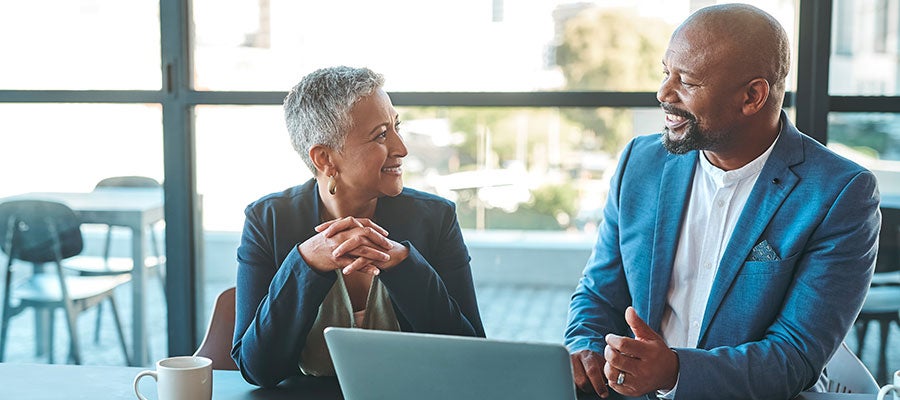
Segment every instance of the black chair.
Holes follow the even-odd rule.
[[[57,309],[63,309],[70,340],[69,361],[79,365],[82,360],[77,328],[77,315],[105,300],[110,304],[126,363],[131,364],[114,296],[114,289],[130,280],[129,276],[91,277],[65,275],[62,264],[64,260],[80,254],[83,249],[80,219],[68,206],[56,202],[37,200],[19,200],[0,203],[0,244],[8,259],[4,272],[3,315],[0,325],[0,363],[4,359],[8,336],[9,323],[12,317],[29,308],[35,309],[35,313],[46,312],[50,314],[48,353],[49,362],[53,363],[53,312]],[[16,260],[32,263],[35,269],[29,277],[19,280],[13,285],[13,265]],[[46,263],[55,264],[48,271],[43,268]]]
[[[897,231],[900,227],[900,209],[888,207],[881,207],[882,223],[879,240],[879,248],[873,280],[860,313],[854,325],[857,337],[857,356],[861,355],[870,322],[876,322],[879,328],[878,360],[875,377],[879,384],[888,384],[887,359],[887,351],[891,323],[900,325],[900,262],[900,236]]]
[[[83,276],[110,276],[124,274],[131,274],[134,264],[132,257],[110,257],[111,251],[112,238],[114,229],[125,229],[117,226],[106,225],[106,230],[103,249],[101,258],[91,257],[80,257],[66,264],[66,268],[74,271]],[[102,190],[108,188],[162,188],[161,184],[153,178],[141,176],[117,176],[103,179],[95,185],[94,190]],[[152,255],[144,258],[144,265],[148,272],[153,273],[157,276],[165,294],[165,280],[162,271],[166,260],[160,247],[160,242],[157,238],[155,229],[150,229],[149,233]],[[101,327],[101,316],[99,312],[96,322],[94,341],[99,342]]]

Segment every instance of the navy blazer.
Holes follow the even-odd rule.
[[[874,269],[880,223],[879,198],[874,175],[851,161],[839,157],[814,140],[799,132],[783,114],[784,128],[752,190],[723,255],[708,300],[696,348],[677,348],[680,369],[676,395],[677,399],[732,398],[787,399],[812,386],[860,312]],[[565,343],[572,352],[588,349],[603,354],[605,334],[631,335],[623,314],[629,304],[656,332],[660,331],[680,229],[689,199],[698,151],[676,156],[665,151],[658,134],[636,138],[624,149],[611,185],[596,245],[571,302]],[[765,239],[779,260],[761,261],[751,256],[751,250]]]
[[[311,268],[299,254],[298,245],[316,234],[314,227],[319,225],[319,197],[316,181],[312,179],[305,184],[263,197],[245,208],[246,220],[237,254],[238,261],[235,330],[232,356],[247,381],[261,386],[270,387],[291,376],[301,374],[298,364],[308,334],[317,316],[319,307],[336,280],[334,272],[321,273]],[[408,258],[391,269],[383,270],[379,277],[389,293],[402,331],[485,337],[476,301],[468,254],[457,220],[453,203],[437,196],[405,188],[399,196],[378,198],[374,220],[389,232],[389,238],[410,248]]]

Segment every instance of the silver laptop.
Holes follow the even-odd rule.
[[[576,399],[568,352],[563,345],[510,342],[466,337],[329,327],[325,329],[324,336],[334,364],[341,389],[346,400],[384,399],[400,400],[415,399]]]

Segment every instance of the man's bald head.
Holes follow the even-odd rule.
[[[699,46],[716,49],[723,67],[735,72],[738,79],[766,78],[771,88],[771,100],[777,102],[779,109],[785,89],[785,82],[790,63],[790,58],[788,37],[782,26],[770,14],[753,6],[744,4],[723,4],[703,8],[694,13],[677,28],[673,35],[673,41],[677,39],[694,41],[694,47]]]

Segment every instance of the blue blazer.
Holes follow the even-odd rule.
[[[316,181],[312,179],[305,184],[263,197],[245,208],[246,220],[237,254],[238,259],[235,332],[232,356],[247,382],[270,388],[288,377],[301,374],[298,365],[307,336],[318,314],[319,307],[337,279],[335,273],[318,273],[307,264],[296,247],[315,234],[314,227],[319,224],[319,199]],[[408,259],[378,275],[390,295],[401,331],[485,337],[477,305],[468,254],[457,220],[453,203],[437,196],[405,188],[399,196],[379,198],[374,220],[389,232],[389,238],[406,245],[410,249]]]
[[[685,399],[724,398],[788,399],[812,386],[845,336],[861,309],[874,269],[880,223],[879,198],[874,175],[853,162],[841,158],[795,128],[783,113],[784,128],[752,191],[725,250],[709,296],[696,348],[677,348],[680,369],[676,397]],[[632,335],[623,317],[629,304],[656,332],[660,331],[680,229],[689,198],[698,156],[696,150],[680,156],[667,153],[658,134],[636,138],[624,149],[611,184],[597,241],[571,303],[565,343],[572,352],[588,349],[603,354],[605,334]],[[780,260],[759,262],[751,256],[751,250],[765,239]]]

